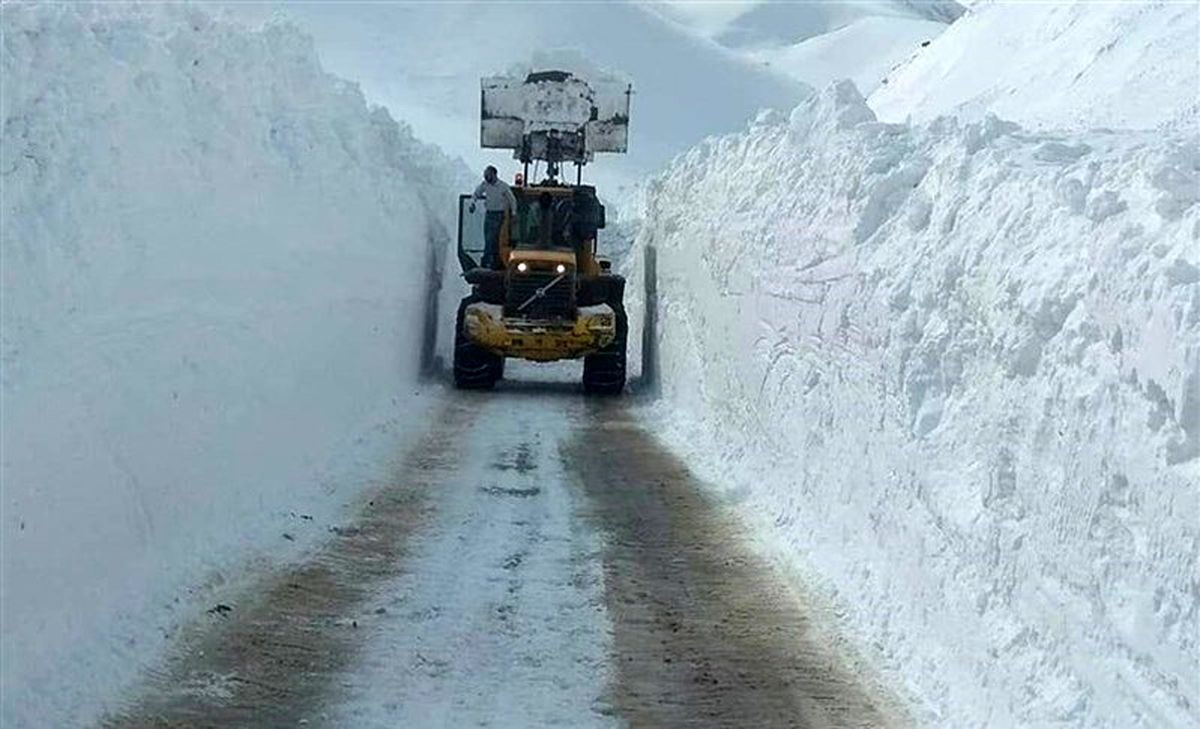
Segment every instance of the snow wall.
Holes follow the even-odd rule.
[[[430,271],[448,238],[461,171],[379,109],[369,109],[355,86],[322,72],[311,42],[286,24],[245,30],[188,7],[3,6],[3,500],[3,723],[6,727],[83,725],[145,657],[161,649],[177,626],[245,559],[293,555],[322,536],[343,505],[384,469],[408,425],[421,419],[426,399],[416,394]]]
[[[710,140],[683,156],[649,186],[638,249],[658,252],[658,340],[662,398],[649,414],[657,428],[767,536],[766,546],[825,597],[861,653],[912,700],[921,726],[1185,727],[1200,723],[1197,583],[1200,530],[1200,139],[1148,133],[1034,134],[992,117],[971,124],[943,118],[923,125],[880,124],[851,82],[841,82],[786,116],[763,112],[746,133]]]

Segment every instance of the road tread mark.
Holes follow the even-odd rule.
[[[590,517],[605,534],[604,574],[607,606],[614,630],[616,673],[610,702],[631,727],[794,727],[804,729],[891,727],[901,723],[886,709],[894,700],[877,700],[845,670],[813,628],[803,607],[770,566],[746,544],[742,527],[730,512],[712,503],[684,465],[643,430],[622,403],[593,403],[589,421],[562,450],[563,461],[582,485],[590,503]]]
[[[339,675],[352,668],[364,632],[356,627],[372,588],[401,573],[415,534],[432,519],[428,493],[457,465],[459,436],[469,427],[477,409],[451,400],[432,421],[435,425],[418,442],[391,479],[364,496],[360,510],[350,524],[333,529],[329,541],[306,562],[266,574],[231,601],[234,608],[219,619],[207,616],[186,627],[165,667],[154,670],[129,704],[102,720],[101,725],[110,729],[194,729],[225,727],[271,728],[321,725],[320,707],[330,705]]]

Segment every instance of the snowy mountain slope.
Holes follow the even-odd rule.
[[[1152,128],[1165,124],[1195,129],[1200,107],[1200,8],[1194,3],[1149,2],[1129,3],[1094,3],[1081,1],[1049,3],[981,3],[902,68],[889,75],[887,84],[870,96],[870,105],[883,120],[900,121],[910,115],[918,121],[952,113],[966,119],[980,119],[988,111],[1032,128]]]
[[[629,155],[603,157],[588,173],[613,195],[616,185],[628,185],[655,170],[705,136],[735,131],[762,106],[791,106],[812,91],[793,80],[768,72],[629,3],[539,3],[534,6],[497,3],[344,3],[312,3],[279,5],[280,11],[314,35],[323,61],[334,71],[360,81],[369,97],[392,108],[403,108],[417,133],[477,166],[495,162],[503,171],[516,169],[509,153],[478,149],[479,80],[548,53],[554,58],[558,49],[572,50],[597,65],[631,78],[635,87]],[[250,17],[271,12],[271,6],[234,7]]]
[[[873,17],[931,21],[941,24],[951,23],[961,15],[962,7],[952,0],[869,0],[862,2],[831,2],[811,3],[765,2],[755,4],[730,22],[713,39],[729,48],[752,50],[771,47],[787,46],[838,30],[864,18]]]
[[[102,698],[140,666],[237,564],[267,554],[283,559],[321,536],[342,505],[381,465],[426,404],[414,391],[425,307],[425,272],[444,249],[453,206],[444,206],[465,174],[378,109],[369,110],[357,88],[322,71],[310,40],[292,28],[274,23],[252,33],[188,7],[5,4],[3,11],[3,234],[3,699],[0,720],[5,726],[79,726],[94,715]]]
[[[919,126],[880,124],[854,88],[843,82],[784,118],[764,113],[746,133],[708,142],[682,157],[650,186],[639,245],[657,248],[660,362],[664,400],[645,414],[774,544],[773,550],[841,610],[847,633],[923,707],[927,726],[1186,727],[1200,722],[1198,619],[1193,584],[1200,560],[1200,270],[1197,137],[1149,133],[1038,135],[993,118],[967,125],[946,119]]]
[[[837,79],[850,79],[861,89],[868,93],[878,87],[892,69],[913,56],[926,44],[945,30],[946,24],[932,20],[874,16],[859,19],[838,29],[795,44],[749,52],[748,56],[816,88],[823,88]]]
[[[867,93],[877,87],[894,67],[910,58],[963,13],[963,7],[955,2],[901,2],[890,0],[865,2],[701,4],[649,4],[647,9],[757,65],[820,89],[835,80],[850,78]],[[787,108],[774,103],[773,108]]]
[[[644,7],[728,48],[738,50],[788,47],[803,41],[836,31],[866,18],[882,18],[931,21],[944,25],[955,21],[964,11],[963,4],[950,0],[863,0],[846,2],[835,0],[817,3],[783,2],[776,0],[750,0],[742,2],[703,3],[673,2],[643,3]]]

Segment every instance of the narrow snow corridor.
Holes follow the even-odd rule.
[[[357,518],[333,531],[328,544],[305,563],[257,581],[223,614],[206,616],[122,712],[106,721],[108,727],[219,726],[575,726],[760,726],[769,727],[888,726],[880,706],[818,641],[794,595],[746,546],[734,517],[708,501],[685,468],[638,425],[628,402],[583,399],[574,383],[504,383],[493,393],[448,393],[445,405],[391,482],[365,497]]]
[[[0,729],[11,727],[839,727],[1170,729],[1200,727],[1200,244],[1200,2],[853,0],[655,3],[319,2],[0,2]]]

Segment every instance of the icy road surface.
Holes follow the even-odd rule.
[[[172,658],[106,726],[117,727],[621,727],[879,727],[899,724],[836,660],[811,627],[803,605],[743,541],[737,521],[707,499],[681,462],[660,447],[632,416],[630,401],[583,399],[573,383],[504,383],[493,393],[450,393],[436,419],[388,484],[367,495],[356,518],[335,529],[327,546],[302,564],[268,575],[193,629]]]

